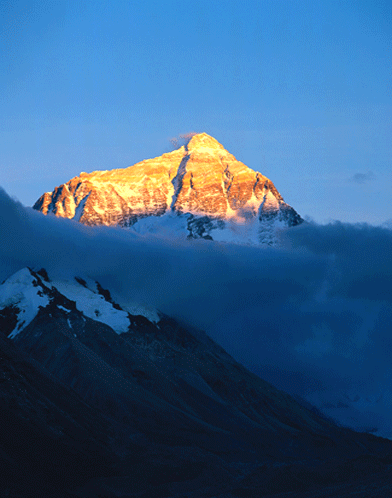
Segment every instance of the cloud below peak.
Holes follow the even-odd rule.
[[[45,269],[53,276],[86,276],[101,282],[119,302],[131,301],[149,305],[205,330],[232,355],[254,371],[287,391],[306,398],[317,404],[329,414],[359,429],[369,424],[369,418],[386,434],[392,434],[392,389],[390,385],[390,353],[392,346],[390,327],[392,320],[392,231],[387,228],[339,223],[321,226],[310,222],[281,232],[280,248],[242,246],[202,241],[170,241],[151,236],[142,236],[130,230],[104,227],[87,227],[71,220],[55,218],[24,207],[0,189],[0,281],[25,266]],[[346,403],[347,409],[333,409]]]

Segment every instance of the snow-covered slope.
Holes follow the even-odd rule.
[[[130,304],[123,309],[111,299],[110,292],[102,288],[98,282],[77,277],[72,280],[49,280],[45,271],[36,272],[28,268],[23,268],[6,280],[0,287],[0,321],[4,328],[6,322],[9,337],[13,338],[33,321],[40,310],[52,305],[68,313],[75,308],[85,316],[109,326],[119,334],[129,331],[130,326],[133,322],[132,316],[142,316],[154,323],[159,320],[158,312],[136,304]]]
[[[141,233],[152,232],[164,235],[194,238],[202,238],[246,244],[273,243],[276,228],[295,226],[303,221],[295,210],[287,204],[269,179],[240,162],[212,137],[204,133],[193,135],[188,144],[156,158],[146,160],[124,169],[83,173],[40,197],[33,207],[45,214],[52,213],[57,216],[71,218],[88,225],[115,225],[130,227]]]

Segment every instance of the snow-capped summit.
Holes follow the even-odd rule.
[[[294,226],[304,221],[293,208],[286,204],[272,182],[262,174],[251,169],[234,157],[214,138],[204,132],[192,136],[186,145],[156,158],[145,160],[127,168],[83,173],[40,197],[33,207],[45,214],[52,213],[57,216],[71,218],[88,225],[116,225],[132,228],[139,232],[153,232],[193,238],[203,238],[240,243],[273,243],[275,228]]]

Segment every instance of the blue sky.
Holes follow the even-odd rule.
[[[169,138],[192,131],[206,132],[213,136],[240,160],[270,178],[286,200],[302,215],[323,223],[333,219],[377,224],[392,218],[390,203],[392,178],[391,3],[383,0],[363,1],[245,1],[238,2],[136,1],[3,1],[0,6],[0,185],[26,205],[32,205],[40,195],[84,171],[124,167],[171,150]]]

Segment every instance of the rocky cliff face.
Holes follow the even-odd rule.
[[[271,181],[260,173],[254,171],[239,161],[211,136],[203,133],[192,136],[188,144],[156,158],[143,161],[125,169],[84,173],[40,197],[33,207],[45,214],[52,213],[57,216],[71,218],[87,225],[116,225],[133,228],[138,231],[160,232],[162,227],[175,233],[193,238],[205,238],[243,243],[273,242],[275,228],[280,227],[295,226],[303,221],[293,208],[287,205]]]

